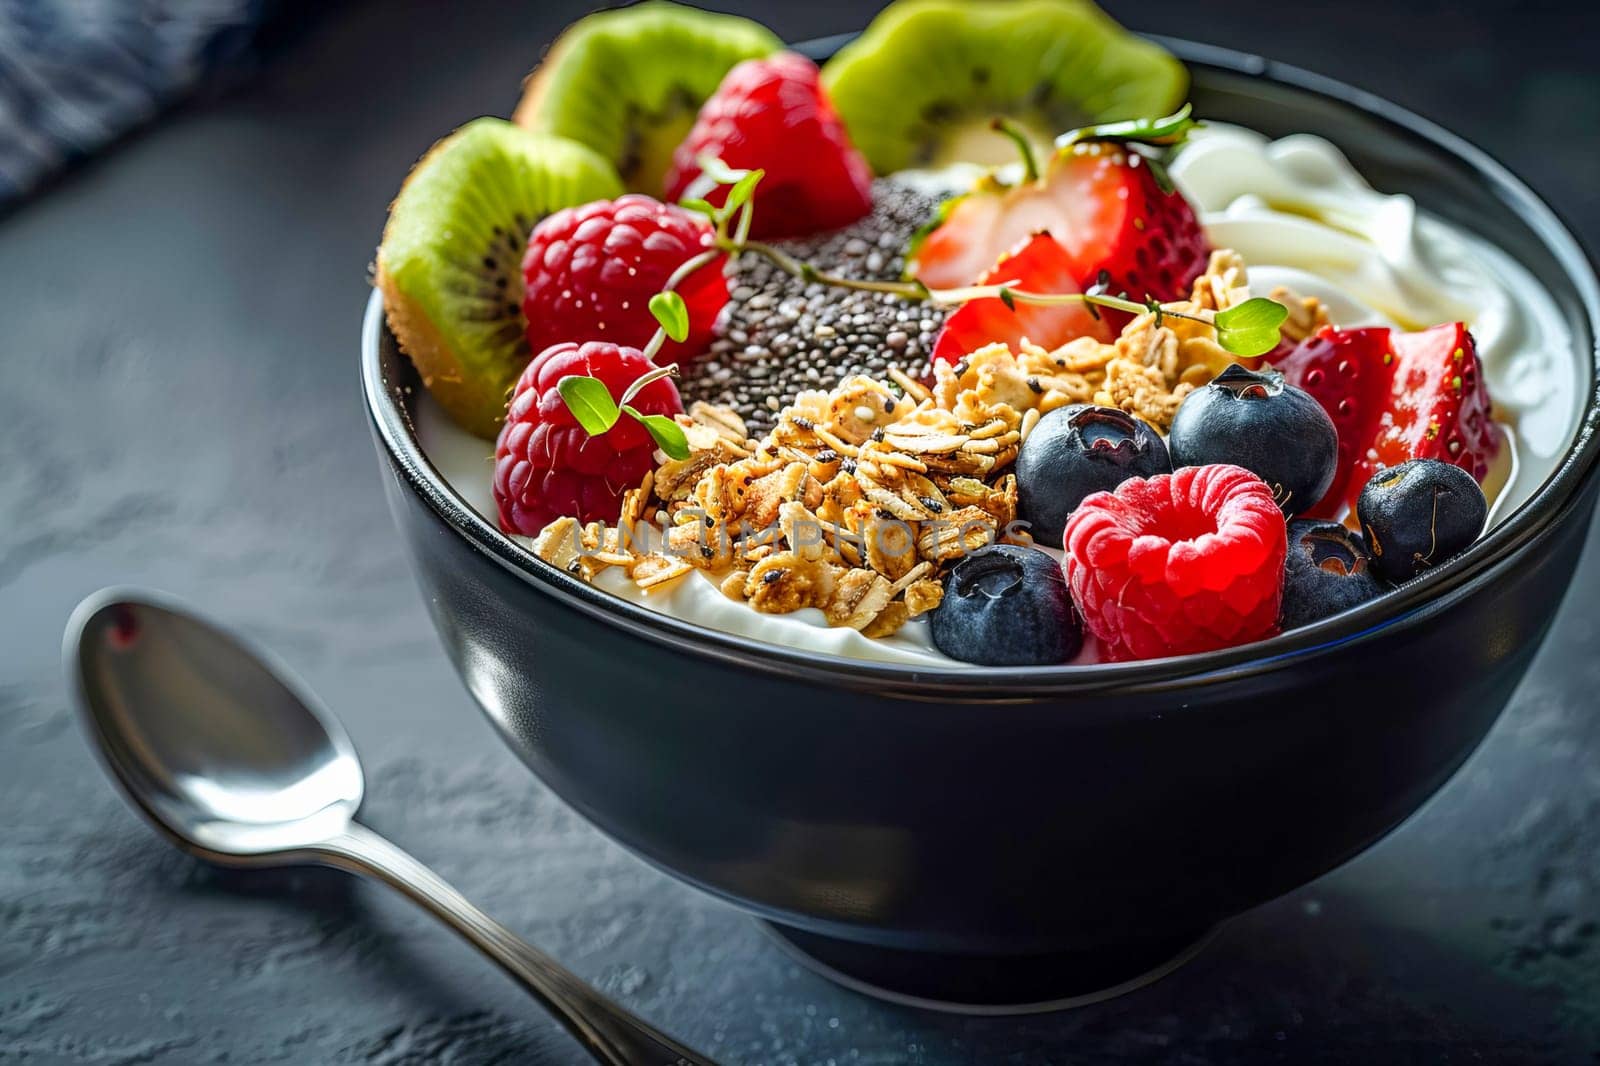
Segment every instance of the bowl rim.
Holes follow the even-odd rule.
[[[1517,212],[1578,290],[1594,342],[1587,369],[1589,386],[1572,439],[1557,466],[1522,505],[1459,556],[1372,601],[1313,624],[1252,643],[1209,652],[1122,663],[1012,667],[913,664],[842,658],[703,627],[610,594],[543,561],[477,513],[444,479],[424,453],[401,402],[384,381],[381,352],[385,324],[381,292],[370,293],[363,322],[361,368],[365,407],[382,450],[406,483],[449,528],[523,582],[619,630],[688,655],[718,660],[766,675],[908,696],[925,695],[963,703],[1020,701],[1039,697],[1179,689],[1274,671],[1374,639],[1398,627],[1424,624],[1476,590],[1556,528],[1577,506],[1600,458],[1600,286],[1594,261],[1557,212],[1492,156],[1442,127],[1372,93],[1316,73],[1248,53],[1179,38],[1150,35],[1187,64],[1286,85],[1362,111],[1452,157],[1485,181],[1496,198]],[[857,34],[849,33],[796,44],[795,50],[822,59]]]

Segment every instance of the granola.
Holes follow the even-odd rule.
[[[873,637],[886,636],[941,603],[943,574],[956,560],[991,543],[1030,543],[1017,524],[1017,485],[1011,467],[1023,440],[1043,414],[1073,403],[1117,406],[1165,431],[1183,398],[1233,361],[1204,322],[1150,313],[1134,318],[1112,344],[1082,337],[1052,351],[1030,343],[986,345],[954,364],[938,363],[926,383],[892,370],[887,380],[852,375],[828,390],[801,391],[758,441],[734,410],[698,401],[679,417],[691,452],[686,459],[665,459],[625,496],[617,527],[557,520],[533,544],[540,557],[587,578],[615,566],[644,590],[666,586],[699,569],[726,595],[766,614],[816,608],[830,625],[850,627]],[[1226,309],[1250,297],[1244,263],[1235,253],[1218,251],[1187,300],[1164,308],[1195,313]],[[1319,301],[1274,293],[1291,307],[1294,328],[1308,333],[1327,318]]]

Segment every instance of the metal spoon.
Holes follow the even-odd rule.
[[[617,1066],[711,1066],[710,1061],[634,1016],[492,919],[422,864],[353,819],[365,791],[362,769],[350,739],[338,721],[297,685],[274,660],[162,595],[113,587],[90,596],[72,613],[63,642],[66,673],[86,735],[131,803],[179,848],[216,864],[239,867],[321,864],[376,878],[402,891],[489,957],[557,1016],[597,1060]]]

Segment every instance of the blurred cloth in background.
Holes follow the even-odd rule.
[[[279,0],[0,0],[0,209],[4,209],[66,165],[92,153],[145,122],[219,72],[250,66],[261,29],[285,4]]]

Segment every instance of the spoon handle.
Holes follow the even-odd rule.
[[[348,829],[318,846],[318,858],[329,865],[379,878],[411,898],[488,956],[555,1014],[598,1061],[616,1066],[715,1066],[710,1060],[674,1040],[601,995],[554,960],[484,913],[426,866],[378,834],[354,822]]]

